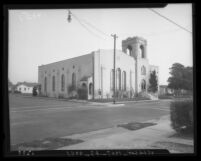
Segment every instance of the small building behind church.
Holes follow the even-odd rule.
[[[113,82],[114,78],[114,68],[113,70],[114,54],[113,49],[109,50],[99,49],[101,50],[94,51],[88,54],[73,58],[56,62],[50,64],[42,65],[38,67],[38,82],[41,86],[41,94],[45,96],[52,97],[72,98],[80,95],[79,91],[86,93],[86,99],[95,99],[112,98],[114,86]],[[116,59],[115,82],[115,97],[119,97],[132,98],[136,96],[136,94],[143,92],[146,93],[148,92],[150,73],[156,70],[157,78],[158,80],[158,70],[159,70],[157,66],[150,65],[147,56],[147,41],[140,37],[132,37],[122,41],[122,51],[116,49]]]
[[[24,82],[18,82],[15,86],[15,90],[23,94],[32,94],[33,88],[36,86],[38,86],[38,83]]]

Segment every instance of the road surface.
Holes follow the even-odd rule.
[[[25,97],[18,95],[9,95],[10,111],[10,125],[11,145],[25,142],[29,142],[34,140],[43,139],[49,137],[61,137],[79,133],[89,132],[95,130],[107,128],[115,126],[119,124],[133,121],[137,121],[141,122],[159,118],[164,115],[169,114],[169,101],[140,102],[135,102],[125,103],[125,106],[110,107],[103,105],[95,105],[91,103],[80,103],[58,100],[54,99]]]

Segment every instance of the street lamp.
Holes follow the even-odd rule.
[[[68,14],[68,18],[67,19],[69,23],[70,23],[72,19],[71,16],[72,14],[69,9]]]

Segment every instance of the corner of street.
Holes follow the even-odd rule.
[[[79,134],[63,137],[64,138],[80,139],[85,141],[83,143],[75,144],[76,145],[66,146],[56,150],[78,150],[101,149],[167,149],[171,153],[193,153],[193,140],[179,138],[177,137],[171,137],[176,133],[171,127],[170,122],[169,115],[165,115],[158,120],[150,120],[146,122],[153,122],[158,125],[151,126],[137,130],[132,131],[121,128],[116,126],[111,128],[100,130],[95,131],[87,133]]]
[[[42,144],[40,140],[45,140],[49,138],[55,139],[64,138],[71,140],[82,140],[73,144],[62,144],[58,146],[50,147],[48,148],[62,150],[107,149],[168,149],[170,153],[193,153],[193,138],[188,139],[180,137],[175,137],[176,132],[171,128],[170,121],[170,110],[169,108],[171,100],[158,100],[123,102],[119,102],[116,104],[109,102],[105,103],[95,102],[85,102],[60,100],[52,99],[38,98],[10,95],[9,99],[10,107],[11,146],[26,145],[30,145],[30,147],[26,147],[35,149],[32,144],[40,149]],[[119,125],[131,123],[131,122],[144,123],[155,123],[146,127],[142,127],[136,130],[131,130],[118,126]],[[37,141],[40,145],[35,145]]]

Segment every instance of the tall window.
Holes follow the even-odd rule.
[[[52,90],[55,91],[55,76],[53,76],[52,79]]]
[[[92,94],[93,86],[91,82],[89,85],[89,94],[91,95]]]
[[[141,75],[146,75],[146,70],[145,66],[142,66],[141,69]]]
[[[144,46],[142,45],[140,45],[141,53],[141,58],[145,58]]]
[[[124,90],[126,90],[126,72],[124,70],[122,76],[123,89]]]
[[[114,87],[113,85],[115,83],[113,82],[114,80],[114,69],[112,69],[110,73],[110,86],[112,91]]]
[[[117,74],[116,79],[117,77],[116,81],[116,84],[117,90],[121,90],[121,69],[119,67],[117,70]]]
[[[47,90],[47,77],[45,77],[44,82],[44,91],[46,94]]]
[[[76,77],[75,73],[72,73],[72,86],[76,87]]]
[[[132,54],[132,47],[130,46],[128,46],[126,50],[126,52],[130,57]]]
[[[62,74],[61,79],[61,91],[64,91],[65,87],[65,78],[64,74]]]

